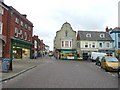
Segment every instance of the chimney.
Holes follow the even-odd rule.
[[[108,26],[107,25],[105,30],[107,31],[105,32],[109,32]]]
[[[28,16],[25,14],[21,15],[25,18]]]

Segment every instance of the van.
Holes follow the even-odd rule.
[[[96,52],[91,52],[91,58],[89,58],[93,61],[91,62],[94,62],[98,56],[103,56],[108,55],[106,53]]]

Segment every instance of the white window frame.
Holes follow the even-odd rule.
[[[24,34],[25,40],[27,40],[27,33],[25,31]]]
[[[92,34],[88,33],[87,32],[86,37],[91,37],[91,35]]]
[[[22,35],[23,31],[24,30],[20,30],[19,34],[21,39],[23,39],[23,33]]]
[[[104,48],[103,47],[103,43],[101,42],[100,41],[99,45],[100,48]],[[100,43],[102,44],[102,46],[100,46]]]
[[[0,34],[2,34],[3,27],[3,23],[1,21],[0,23]]]
[[[107,49],[108,48],[110,47],[110,43],[108,41],[106,44]]]
[[[22,22],[21,20],[20,25],[23,26],[23,21]]]
[[[105,38],[105,34],[100,34],[100,38]]]
[[[0,8],[0,14],[3,15],[4,14],[4,10],[1,6]]]
[[[16,16],[15,22],[18,24],[19,24],[19,20]]]
[[[15,27],[15,35],[16,33],[15,37],[18,37],[19,31],[17,27]]]

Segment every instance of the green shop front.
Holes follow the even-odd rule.
[[[31,56],[31,51],[32,43],[27,41],[22,40],[14,38],[12,38],[11,41],[11,57],[14,59],[30,59],[32,55]]]
[[[69,59],[76,60],[77,58],[77,51],[74,49],[61,49],[60,52],[60,58],[63,60],[71,60]]]

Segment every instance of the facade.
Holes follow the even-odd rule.
[[[56,55],[60,55],[57,57],[65,59],[69,58],[72,59],[70,58],[74,59],[74,55],[76,52],[76,31],[73,30],[70,24],[66,22],[66,23],[63,24],[60,30],[56,32],[56,35],[54,39],[54,50],[56,53],[60,53]]]
[[[115,55],[118,57],[120,57],[120,27],[116,27],[113,29],[108,29],[108,28],[107,26],[106,30],[110,35],[114,41],[114,42]]]
[[[7,33],[8,23],[5,23],[9,21],[7,21],[9,14],[9,7],[8,6],[3,3],[5,2],[0,1],[0,58],[6,57],[5,56],[5,49],[3,49],[7,47],[5,47],[6,41],[7,37],[6,39]]]
[[[39,36],[34,35],[32,38],[32,45],[33,43],[32,50],[32,58],[36,58],[36,57],[40,56],[40,49],[41,51],[40,46],[41,42],[39,38],[37,37]]]
[[[110,37],[109,33],[105,32],[90,31],[78,31],[77,36],[77,49],[78,55],[79,53],[82,58],[89,56],[90,54],[91,56],[91,52],[101,52],[109,54],[113,54],[114,52],[113,44],[114,42],[112,38]]]
[[[5,27],[3,26],[3,33],[2,31],[3,35],[7,36],[6,37],[6,42],[3,48],[3,52],[4,50],[2,57],[3,55],[3,58],[23,59],[30,58],[31,54],[32,41],[33,25],[26,17],[26,15],[23,15],[21,14],[16,10],[12,7],[10,5],[9,7],[6,5],[8,7],[8,11],[7,11],[4,9],[3,18],[6,20],[3,19],[1,20],[4,20],[4,22],[3,24],[5,23],[6,26]],[[6,18],[6,15],[7,15],[7,17],[6,19],[5,16]],[[4,13],[9,13],[7,14]]]

